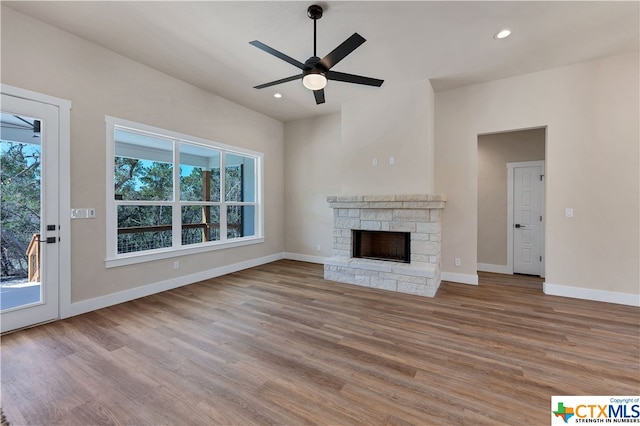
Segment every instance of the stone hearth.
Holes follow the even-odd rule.
[[[366,196],[328,196],[327,201],[334,212],[333,243],[332,257],[325,259],[324,266],[324,279],[399,292],[431,297],[435,295],[440,283],[441,218],[446,199],[443,195],[414,195]],[[354,230],[364,230],[406,232],[410,232],[410,263],[354,258],[352,235]]]

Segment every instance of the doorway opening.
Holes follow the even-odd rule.
[[[544,166],[546,147],[546,127],[535,128],[478,135],[478,203],[477,212],[478,224],[477,247],[478,271],[511,274],[517,273],[544,277],[544,261],[545,191]]]

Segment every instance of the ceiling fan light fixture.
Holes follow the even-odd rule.
[[[320,90],[324,88],[327,84],[327,80],[326,76],[320,73],[309,73],[304,76],[302,80],[303,84],[307,89],[315,91],[316,90]]]

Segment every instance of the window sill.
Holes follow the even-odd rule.
[[[191,246],[185,246],[178,248],[161,249],[150,251],[127,254],[105,259],[105,268],[111,268],[136,264],[194,254],[226,249],[243,246],[264,243],[264,237],[255,237],[250,237],[238,238],[231,241],[219,242],[213,242],[205,245]]]

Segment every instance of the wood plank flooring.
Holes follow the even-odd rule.
[[[289,261],[280,261],[42,326],[2,336],[2,406],[13,425],[212,425],[320,425],[447,425],[550,424],[551,395],[640,395],[640,312],[638,308],[543,295],[541,279],[481,273],[479,287],[443,282],[434,299],[393,293],[324,281],[321,265]]]

